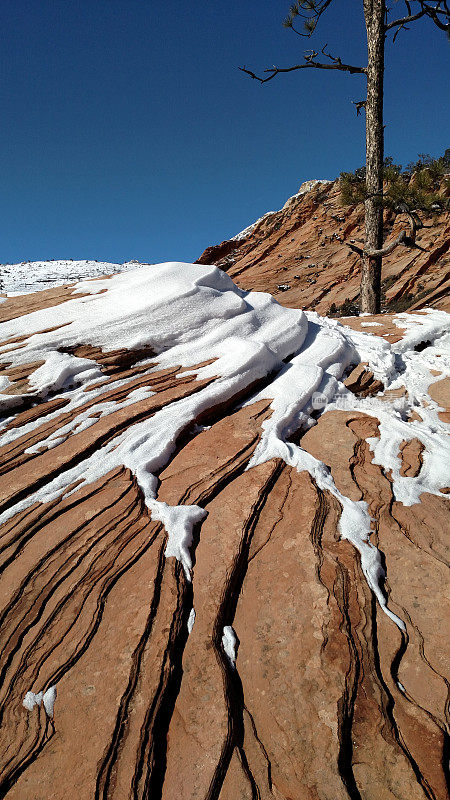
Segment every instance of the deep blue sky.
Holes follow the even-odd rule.
[[[352,63],[365,64],[365,41],[360,0],[335,0],[309,43],[281,26],[290,4],[284,1],[206,0],[0,0],[1,59],[0,191],[1,263],[54,258],[94,259],[118,262],[134,258],[142,261],[195,260],[206,246],[233,235],[268,210],[278,209],[306,178],[331,178],[364,162],[364,119],[356,116],[351,100],[363,99],[363,77],[308,70],[278,77],[263,87],[236,69],[243,64],[255,69],[298,62],[304,50],[318,42]],[[444,35],[429,22],[418,22],[388,47],[385,97],[386,153],[405,164],[424,151],[438,156],[449,146],[448,65],[450,48]]]

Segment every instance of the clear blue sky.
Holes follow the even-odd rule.
[[[364,163],[364,118],[356,116],[351,100],[363,99],[363,77],[309,70],[278,77],[263,87],[237,70],[242,63],[252,68],[298,63],[304,50],[318,42],[352,63],[365,64],[365,41],[360,0],[334,0],[312,41],[303,40],[281,26],[290,4],[282,0],[183,1],[179,0],[0,0],[1,49],[0,210],[1,263],[55,258],[94,259],[119,262],[134,258],[142,261],[195,260],[205,247],[237,233],[263,213],[280,207],[306,178],[332,178]],[[424,151],[439,156],[449,145],[448,69],[450,48],[444,35],[429,22],[418,22],[388,47],[385,97],[386,153],[405,164]]]

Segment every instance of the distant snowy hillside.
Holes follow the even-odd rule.
[[[10,264],[0,265],[0,292],[8,294],[13,293],[28,293],[78,281],[87,278],[93,278],[127,271],[135,269],[139,266],[135,260],[121,264],[86,260],[52,260],[48,261],[22,262],[17,264]]]

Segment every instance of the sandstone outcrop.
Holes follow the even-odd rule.
[[[321,314],[329,313],[332,306],[341,307],[346,300],[353,301],[358,297],[360,277],[359,257],[346,246],[344,242],[359,244],[364,241],[364,212],[362,207],[346,207],[341,204],[338,182],[323,182],[292,197],[280,211],[267,214],[246,234],[207,248],[199,258],[198,263],[219,265],[241,288],[271,292],[282,305],[294,308],[314,309]],[[399,247],[383,260],[383,290],[387,311],[415,309],[431,306],[450,310],[450,216],[446,213],[433,218],[431,227],[420,231],[417,241],[424,251]],[[400,215],[395,218],[387,212],[385,222],[386,240],[394,239],[405,226],[405,218]]]
[[[365,501],[372,520],[370,542],[380,550],[386,574],[382,586],[390,608],[404,623],[404,631],[384,613],[366,579],[358,550],[339,533],[340,501],[306,470],[299,471],[280,456],[249,466],[267,424],[276,412],[269,397],[272,372],[196,414],[157,473],[157,500],[169,507],[198,506],[208,514],[193,529],[191,580],[178,559],[165,556],[167,529],[152,514],[133,468],[119,463],[93,481],[83,481],[83,468],[100,448],[113,455],[135,428],[161,411],[209,390],[216,378],[204,376],[205,363],[167,367],[156,344],[105,349],[88,341],[60,347],[66,356],[92,363],[98,371],[95,399],[88,379],[77,387],[87,398],[75,407],[70,383],[45,396],[35,392],[33,377],[46,355],[17,367],[13,359],[31,340],[30,335],[0,340],[3,379],[10,381],[1,394],[19,404],[5,411],[1,442],[0,613],[1,690],[0,796],[18,800],[134,798],[204,800],[438,800],[446,799],[448,630],[443,605],[448,583],[446,537],[449,501],[442,493],[425,492],[410,506],[395,499],[396,475],[376,461],[373,448],[383,425],[382,407],[413,401],[406,388],[391,395],[373,364],[350,365],[345,383],[356,403],[378,403],[377,410],[321,410],[315,426],[294,426],[285,440],[328,467],[337,491],[352,502]],[[403,421],[405,431],[412,430],[397,451],[401,480],[415,481],[428,464],[419,423]],[[74,300],[71,287],[8,299],[0,307],[4,321]],[[380,337],[381,354],[403,337],[410,324],[382,314],[382,324],[361,329],[361,320],[342,320],[354,334]],[[414,398],[416,413],[449,414],[448,381],[442,374],[430,376],[431,385],[422,405]],[[53,717],[38,703],[29,711],[22,705],[25,694],[58,687]],[[38,493],[77,465],[79,476],[56,497]],[[75,422],[91,414],[90,427],[77,429]],[[229,647],[224,648],[224,629],[230,629]],[[310,319],[311,339],[320,335]],[[412,357],[426,358],[411,345]],[[334,188],[324,188],[331,203]],[[95,296],[83,308],[95,308]]]

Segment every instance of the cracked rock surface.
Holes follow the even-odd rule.
[[[157,500],[172,506],[200,506],[208,515],[193,528],[191,581],[179,560],[164,555],[168,535],[163,524],[152,517],[136,477],[126,465],[118,465],[93,482],[72,484],[63,496],[28,505],[6,517],[0,529],[0,796],[10,800],[121,799],[176,800],[446,800],[448,631],[443,606],[448,579],[448,497],[424,492],[419,502],[407,507],[395,499],[391,472],[375,463],[368,439],[379,437],[379,421],[374,413],[343,410],[324,411],[313,428],[292,435],[304,450],[328,466],[338,490],[353,501],[366,501],[373,523],[370,538],[383,555],[388,606],[407,624],[403,633],[378,605],[363,574],[358,551],[339,535],[340,504],[305,471],[299,472],[277,457],[247,469],[271,412],[270,399],[243,405],[251,388],[203,414],[177,441],[176,448],[158,475]],[[140,422],[151,419],[159,410],[207,388],[212,378],[197,378],[196,369],[158,368],[158,357],[147,351],[105,351],[86,345],[73,356],[91,360],[101,373],[102,400],[118,404],[150,381],[152,393],[96,419],[86,430],[75,430],[51,447],[37,448],[74,419],[63,390],[49,397],[37,397],[27,382],[37,363],[9,369],[10,386],[29,396],[8,420],[4,430],[18,434],[1,448],[1,510],[6,511]],[[59,289],[13,300],[13,315],[66,302],[71,290]],[[423,466],[423,444],[413,437],[400,447],[402,477],[417,477]],[[21,704],[26,693],[58,685],[53,718],[38,704],[29,711]],[[224,627],[235,632],[234,665],[223,648]],[[360,366],[350,384],[366,391],[371,384]],[[446,414],[447,386],[435,382],[436,401]],[[75,413],[85,413],[94,403],[88,399]]]

